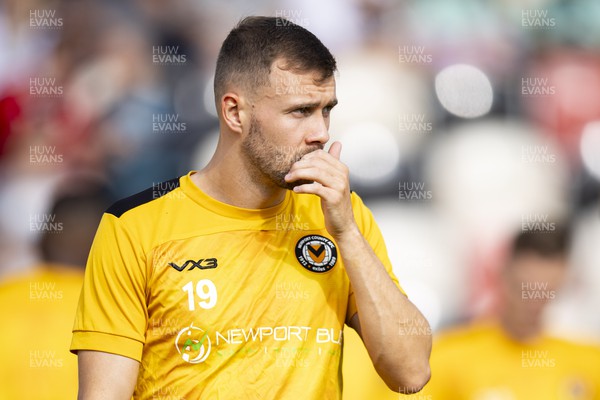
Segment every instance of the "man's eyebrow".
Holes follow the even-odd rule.
[[[292,110],[305,108],[309,109],[313,109],[319,107],[321,103],[319,102],[312,102],[308,103],[304,103],[294,104],[287,109]],[[337,98],[336,98],[327,103],[325,107],[333,108],[334,106],[338,104],[338,102]]]

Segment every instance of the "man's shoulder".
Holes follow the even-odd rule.
[[[130,196],[119,200],[110,206],[105,212],[114,216],[120,218],[126,213],[133,210],[141,211],[142,207],[160,199],[164,199],[168,194],[180,187],[180,178],[175,178],[155,184],[142,191]]]
[[[291,209],[288,207],[288,211],[292,212],[295,216],[297,214],[300,216],[307,216],[323,223],[324,224],[323,214],[320,197],[310,194],[299,194],[292,191],[291,194],[292,201],[291,202]],[[353,211],[358,222],[362,226],[364,218],[369,215],[368,209],[365,205],[360,197],[355,192],[351,192],[351,199]]]
[[[293,198],[298,202],[305,203],[309,203],[315,205],[320,205],[320,201],[321,201],[320,197],[315,195],[299,194],[293,191],[291,191]],[[355,191],[351,191],[350,194],[351,200],[353,207],[360,206],[364,206],[362,199]]]
[[[585,358],[589,357],[596,360],[596,365],[600,365],[600,344],[597,340],[593,340],[589,338],[579,338],[563,336],[549,335],[546,338],[547,342],[550,343],[553,348],[559,349],[572,356],[577,356]]]
[[[437,347],[441,347],[458,348],[464,345],[464,346],[471,347],[476,344],[495,340],[500,332],[499,327],[496,322],[485,320],[477,320],[457,325],[443,330],[437,334],[435,340]]]

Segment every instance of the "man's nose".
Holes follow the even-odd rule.
[[[315,115],[311,125],[310,130],[306,139],[307,144],[318,144],[325,145],[329,141],[330,137],[328,131],[328,125],[327,121],[324,117]]]

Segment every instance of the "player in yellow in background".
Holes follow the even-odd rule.
[[[334,76],[335,60],[322,43],[307,30],[280,18],[248,17],[232,30],[221,47],[215,75],[215,94],[220,123],[220,139],[214,156],[205,169],[165,183],[116,203],[104,215],[90,253],[84,285],[74,327],[71,349],[79,355],[80,399],[180,399],[340,399],[342,391],[341,372],[342,333],[345,322],[358,332],[381,378],[395,391],[410,393],[420,390],[429,378],[430,335],[399,335],[402,328],[428,325],[416,307],[406,298],[393,274],[381,234],[371,214],[357,195],[350,192],[347,167],[339,161],[341,146],[337,141],[326,151],[330,112],[337,102]]]
[[[441,333],[435,340],[431,360],[432,375],[431,381],[419,396],[424,399],[437,400],[600,400],[600,346],[587,345],[553,337],[543,332],[543,311],[550,300],[554,298],[565,274],[567,233],[558,226],[556,230],[543,232],[522,232],[514,241],[512,257],[502,272],[502,291],[504,296],[499,318],[479,321]]]
[[[391,390],[381,379],[374,368],[368,354],[360,337],[353,329],[346,327],[344,331],[343,370],[343,379],[344,385],[343,400],[366,400],[370,399],[383,400],[401,400],[402,398],[419,400],[419,395],[409,395],[403,396]]]
[[[0,341],[0,399],[18,399],[59,400],[77,397],[77,360],[68,351],[73,320],[83,281],[83,267],[101,215],[107,204],[100,191],[78,180],[69,183],[68,188],[61,190],[49,212],[42,214],[50,218],[33,217],[29,228],[40,233],[39,250],[42,261],[28,271],[7,278],[0,283],[0,314],[1,318]]]

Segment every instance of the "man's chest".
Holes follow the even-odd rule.
[[[292,232],[254,231],[238,232],[224,232],[170,241],[154,248],[148,259],[150,273],[146,290],[149,326],[163,326],[165,321],[169,321],[168,325],[185,325],[189,322],[202,321],[202,325],[221,330],[281,325],[301,327],[320,323],[344,320],[349,288],[349,282],[344,270],[335,243],[321,232],[296,231]]]

